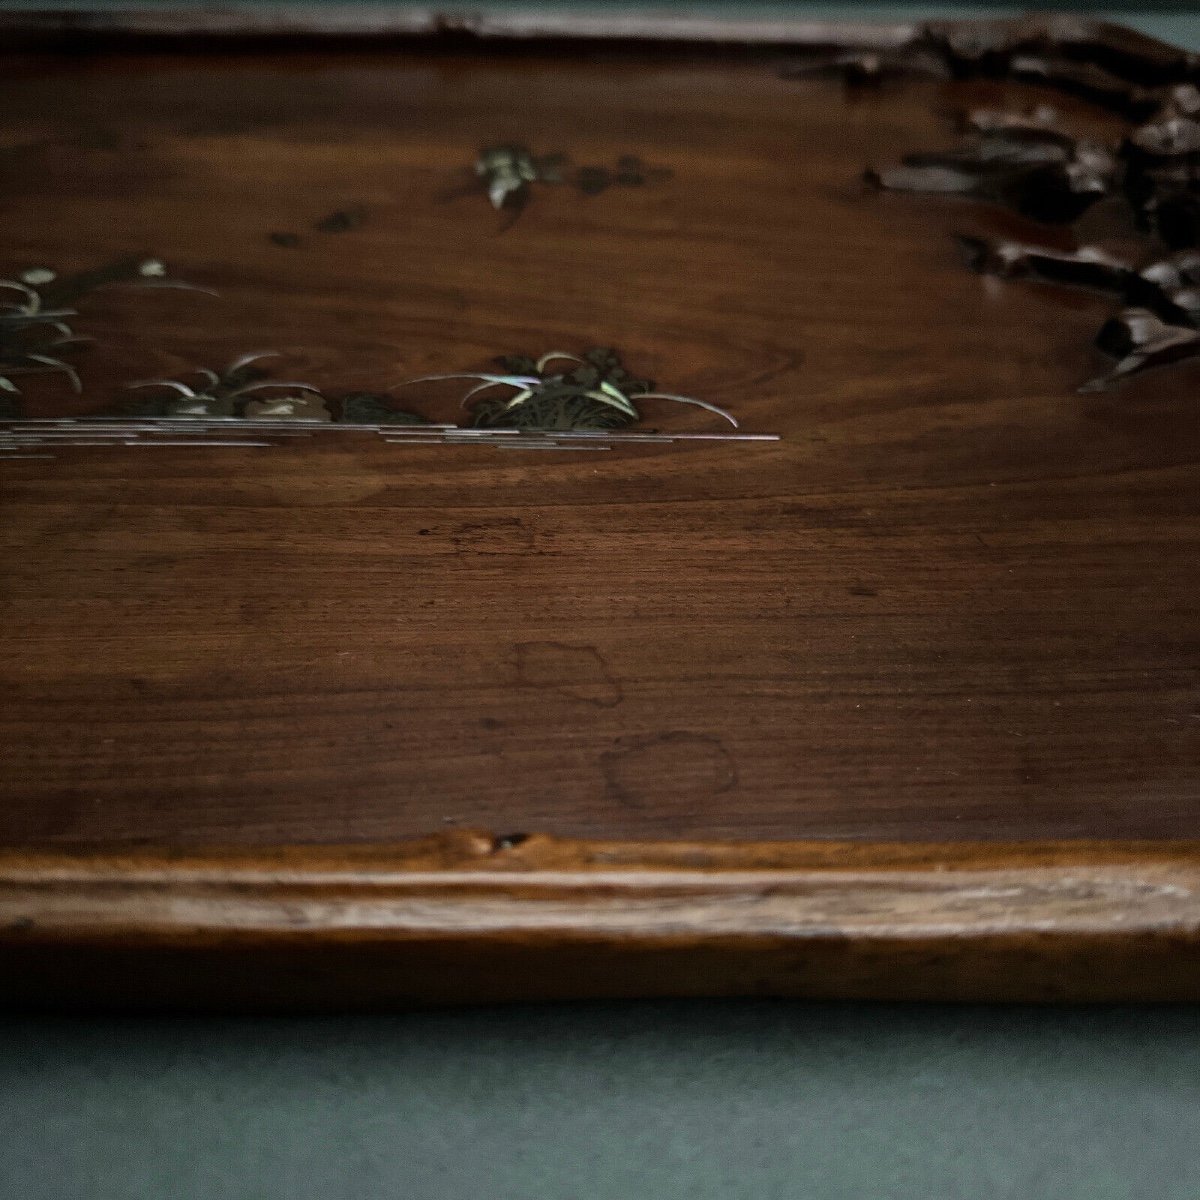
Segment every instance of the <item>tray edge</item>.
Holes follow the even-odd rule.
[[[125,849],[0,851],[0,1004],[56,1008],[353,1009],[429,1004],[615,997],[748,995],[880,1000],[1053,1001],[1200,1001],[1200,842],[973,844],[750,843],[746,844],[597,842],[457,832],[390,846],[293,846],[250,851]]]

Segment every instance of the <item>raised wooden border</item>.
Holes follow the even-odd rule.
[[[153,37],[240,39],[270,37],[348,37],[365,39],[463,34],[485,39],[582,38],[649,40],[761,45],[826,43],[875,47],[902,44],[920,27],[912,23],[838,23],[816,20],[730,19],[639,10],[616,10],[593,16],[578,11],[430,8],[406,4],[238,4],[210,8],[169,3],[132,4],[79,7],[29,7],[0,10],[0,31],[35,35],[76,37],[87,34]]]
[[[86,5],[19,3],[0,8],[0,33],[11,46],[40,45],[75,50],[86,49],[98,39],[191,41],[206,49],[210,44],[269,39],[432,39],[448,36],[515,42],[527,40],[597,40],[773,48],[814,46],[882,50],[899,48],[929,32],[981,47],[1015,41],[1043,41],[1068,51],[1094,49],[1105,58],[1137,62],[1151,68],[1170,62],[1196,68],[1200,57],[1118,24],[1069,14],[970,20],[858,21],[750,16],[738,18],[699,6],[692,10],[614,9],[594,14],[550,7],[527,9],[487,6],[433,8],[409,3],[306,3],[302,0],[243,0],[211,6],[168,0],[100,0]]]
[[[0,851],[0,1003],[48,1006],[335,1008],[490,1000],[663,995],[770,995],[947,1000],[1200,1000],[1200,843],[959,845],[587,843],[457,832],[390,847],[292,847],[269,850],[192,851],[97,849]],[[74,50],[106,39],[212,43],[280,37],[377,39],[450,35],[502,39],[604,39],[763,46],[899,47],[930,30],[983,46],[1008,40],[1044,39],[1141,70],[1180,76],[1197,70],[1197,57],[1112,25],[1063,16],[1035,20],[872,25],[803,21],[723,21],[701,16],[497,12],[467,15],[404,7],[238,7],[209,10],[158,4],[82,10],[0,10],[0,35],[11,45]]]
[[[456,833],[389,847],[295,847],[264,851],[8,852],[0,855],[0,999],[70,1008],[81,1005],[324,1008],[573,997],[736,994],[942,1000],[1200,1000],[1200,842],[1168,844],[1069,843],[985,846],[770,843],[749,845],[600,843]]]

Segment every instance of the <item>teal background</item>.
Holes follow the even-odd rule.
[[[691,1002],[498,1009],[333,1020],[17,1020],[0,1024],[0,1191],[6,1200],[444,1200],[1197,1200],[1200,1196],[1200,1011],[1195,1008],[1056,1009]]]
[[[879,1200],[1200,1200],[1200,1008],[1055,1009],[683,1002],[470,1010],[370,1018],[114,1020],[0,1019],[0,1200]],[[1182,4],[1102,10],[1145,31],[1200,51],[1200,15]],[[1000,5],[842,5],[770,6],[773,12],[888,19],[1006,12]],[[762,4],[730,4],[739,15],[769,10]]]

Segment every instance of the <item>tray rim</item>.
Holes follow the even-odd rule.
[[[85,846],[0,847],[0,1004],[141,1006],[140,973],[157,965],[162,977],[152,1005],[290,1008],[608,996],[757,994],[841,998],[1019,1001],[1200,1000],[1200,841],[977,843],[580,841],[458,830],[390,845],[216,849]],[[720,18],[676,13],[491,11],[457,12],[413,6],[238,5],[225,7],[120,3],[86,11],[61,5],[0,8],[0,30],[16,51],[104,49],[107,39],[219,50],[239,41],[348,38],[367,46],[399,39],[524,43],[573,40],[744,47],[828,46],[885,50],[929,31],[986,38],[1021,36],[1066,40],[1118,55],[1170,56],[1191,71],[1200,57],[1117,25],[1073,16],[908,22]],[[222,998],[198,986],[194,962],[217,955]],[[92,950],[113,967],[89,976],[74,956]],[[365,982],[361,971],[379,966],[381,952],[387,969]]]
[[[603,842],[457,831],[390,845],[294,846],[251,849],[55,848],[0,851],[0,1002],[6,1005],[311,1009],[605,997],[759,995],[841,999],[1034,1002],[1200,1001],[1200,842],[1047,842],[1008,844]]]
[[[1016,36],[1096,48],[1127,56],[1157,57],[1168,53],[1196,68],[1200,55],[1114,21],[1062,12],[1007,16],[889,20],[783,16],[771,9],[738,17],[699,7],[688,9],[607,8],[591,13],[577,9],[531,8],[481,3],[466,7],[433,7],[408,1],[322,4],[304,0],[234,0],[220,4],[190,4],[183,0],[104,0],[95,4],[0,0],[0,33],[13,38],[15,52],[43,46],[87,51],[87,40],[109,36],[131,40],[197,41],[201,53],[231,41],[275,39],[432,40],[451,38],[503,42],[581,40],[773,48],[789,46],[881,50],[900,47],[923,31],[990,41]]]

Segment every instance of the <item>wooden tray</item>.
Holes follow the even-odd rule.
[[[1149,141],[1192,136],[1192,57],[1105,26],[1068,22],[872,28],[510,16],[464,24],[393,10],[217,15],[158,8],[94,15],[4,13],[0,165],[7,298],[5,421],[0,426],[3,777],[0,796],[0,992],[7,1003],[334,1006],[525,997],[720,993],[989,999],[1200,998],[1200,447],[1191,270],[1184,259],[1138,274],[1188,242],[1190,160]],[[955,146],[955,123],[1006,125],[950,157],[901,158]],[[1129,359],[1150,353],[1182,361],[1141,375]],[[459,402],[486,374],[515,377]]]

